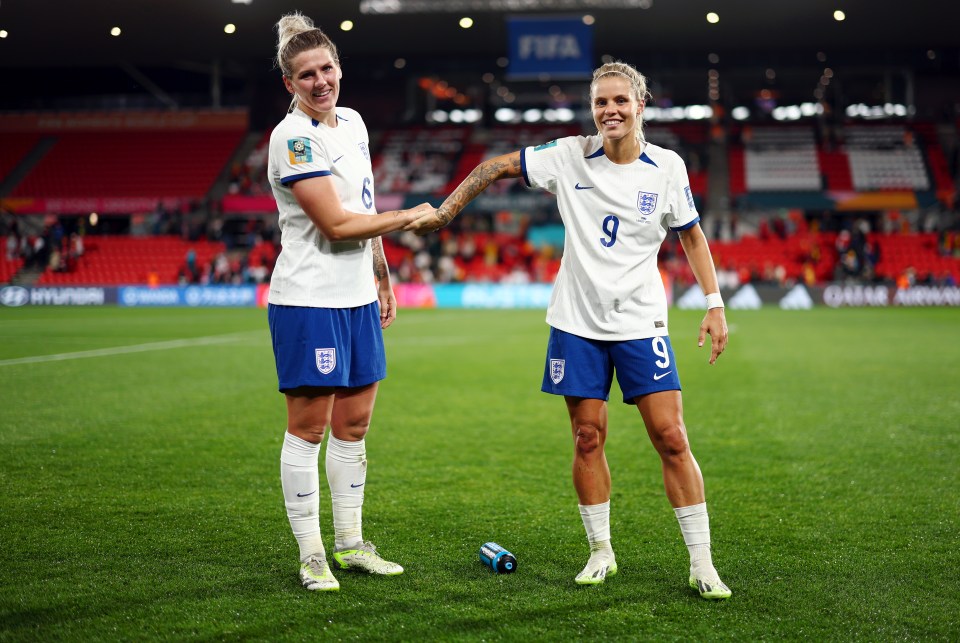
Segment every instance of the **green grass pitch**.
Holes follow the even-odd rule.
[[[716,565],[735,595],[723,604],[702,601],[686,586],[687,554],[662,488],[659,463],[635,408],[621,404],[614,386],[607,451],[613,478],[612,532],[621,573],[596,588],[572,583],[588,555],[570,476],[572,442],[562,400],[539,392],[547,332],[542,311],[404,310],[386,336],[390,374],[382,385],[368,443],[369,470],[363,534],[407,569],[401,577],[377,578],[339,573],[339,594],[308,594],[297,581],[297,550],[283,510],[277,467],[286,411],[276,385],[265,310],[23,308],[0,311],[0,640],[689,640],[959,640],[958,533],[960,526],[960,309],[730,311],[731,342],[716,366],[695,340],[701,313],[671,311],[671,334],[680,368],[690,442],[705,474]],[[477,549],[492,539],[518,556],[517,573],[498,577],[477,561]],[[333,544],[328,492],[322,485],[321,518],[329,552]]]

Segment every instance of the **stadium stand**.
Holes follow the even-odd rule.
[[[38,285],[117,285],[140,284],[163,285],[198,282],[208,270],[214,258],[226,250],[223,244],[204,240],[192,242],[173,236],[132,237],[121,235],[87,236],[83,255],[77,258],[71,271],[56,271],[48,267],[37,281]],[[192,262],[187,259],[191,251],[195,254]],[[190,274],[191,264],[195,267],[195,276]]]
[[[919,282],[943,282],[949,279],[955,284],[960,283],[960,259],[939,254],[937,235],[932,233],[921,233],[905,235],[887,235],[873,234],[869,235],[871,241],[879,247],[879,259],[875,268],[876,276],[894,282],[905,275],[911,275]]]
[[[0,284],[9,283],[15,274],[23,267],[24,261],[22,257],[18,254],[15,247],[8,250],[8,242],[15,239],[14,237],[2,237],[0,240]]]
[[[841,151],[827,149],[821,145],[817,151],[818,162],[823,175],[826,189],[833,191],[854,191],[853,180],[847,155]]]
[[[10,173],[36,145],[42,136],[38,133],[5,132],[3,136],[3,143],[0,147],[0,182],[3,182]]]
[[[464,147],[471,130],[464,127],[443,127],[427,129],[418,127],[391,131],[384,136],[374,167],[374,179],[378,192],[427,193],[441,192],[450,181],[452,171]]]
[[[60,133],[53,147],[19,185],[12,192],[12,197],[202,197],[206,195],[231,154],[246,133],[241,130],[227,131],[99,132]]]
[[[808,127],[758,127],[744,132],[745,144],[745,181],[747,189],[753,191],[816,191],[821,189],[821,175],[813,130]]]
[[[901,191],[935,193],[947,204],[956,195],[949,163],[933,123],[896,123],[838,125],[829,138],[811,124],[731,126],[726,157],[731,220],[740,222],[721,235],[710,212],[701,208],[719,271],[731,282],[820,283],[848,279],[883,280],[960,281],[960,261],[929,228],[901,223],[881,233],[880,217],[866,213],[863,218],[874,221],[862,234],[850,221],[826,231],[808,227],[805,219],[819,220],[819,213],[792,206],[790,220],[737,206],[737,197],[761,194],[872,194]],[[249,209],[194,212],[183,210],[185,200],[209,197],[212,185],[247,134],[242,128],[178,131],[17,133],[6,135],[0,155],[0,170],[10,175],[45,136],[56,142],[12,191],[11,198],[127,197],[180,198],[176,220],[200,217],[207,224],[162,226],[162,231],[182,231],[185,238],[208,235],[208,240],[190,241],[169,234],[149,237],[87,233],[85,253],[73,253],[63,238],[57,262],[34,266],[42,270],[37,285],[219,282],[223,279],[259,284],[268,279],[279,251],[272,229],[265,226],[276,215],[265,168],[269,130],[262,133],[245,158],[232,167],[224,189],[227,197],[253,197]],[[528,204],[513,206],[520,182],[501,181],[487,190],[498,209],[467,212],[434,238],[397,233],[383,238],[387,259],[401,281],[549,282],[557,275],[563,245],[563,230],[552,214],[532,219]],[[402,127],[371,133],[371,150],[378,194],[403,202],[422,196],[434,202],[455,188],[481,160],[584,131],[578,123],[484,127],[460,125]],[[677,151],[686,162],[693,192],[703,203],[709,178],[711,127],[701,122],[647,124],[647,140]],[[694,282],[679,245],[667,243],[661,259],[666,270],[683,284]],[[15,252],[0,263],[0,283],[9,283],[29,262]],[[221,216],[232,219],[230,235],[209,222]],[[186,255],[193,248],[194,271],[185,270]],[[856,258],[849,252],[851,229]]]
[[[850,164],[854,188],[858,191],[885,190],[930,190],[930,183],[920,149],[916,146],[913,134],[907,127],[898,125],[870,126],[848,126],[844,127],[845,147]]]

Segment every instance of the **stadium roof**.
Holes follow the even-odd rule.
[[[274,50],[272,27],[281,14],[298,9],[312,17],[350,57],[382,56],[475,55],[502,56],[507,47],[506,11],[500,10],[363,15],[360,0],[316,0],[300,2],[265,0],[0,0],[0,67],[60,67],[126,64],[143,65],[219,60],[268,65]],[[647,9],[593,9],[600,0],[583,0],[581,10],[527,11],[523,14],[593,14],[596,55],[624,52],[664,53],[737,50],[934,49],[959,47],[960,35],[956,21],[947,17],[949,3],[927,0],[862,0],[783,2],[776,0],[651,0]],[[475,23],[467,30],[457,26],[462,15],[470,15]],[[340,31],[339,24],[350,19],[355,25],[350,32]],[[705,16],[712,11],[719,15],[719,22],[710,25]],[[838,23],[833,15],[840,8],[846,19]],[[236,25],[234,34],[224,33],[226,24]],[[110,36],[112,27],[120,27],[120,36]],[[403,0],[391,0],[385,4],[398,5]]]

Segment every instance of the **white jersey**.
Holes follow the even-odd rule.
[[[370,240],[331,243],[322,234],[299,205],[292,192],[292,185],[297,181],[314,177],[331,177],[344,209],[353,213],[375,214],[373,176],[369,150],[369,136],[360,115],[352,109],[337,107],[337,127],[331,128],[315,120],[298,108],[288,114],[272,132],[269,145],[268,175],[278,207],[282,249],[272,274],[268,302],[274,304],[331,308],[349,308],[369,304],[377,299],[373,265],[372,244]]]
[[[557,195],[558,207],[565,229],[564,253],[547,312],[547,322],[554,328],[593,340],[630,340],[668,335],[666,296],[657,263],[657,254],[668,229],[685,230],[699,222],[684,163],[675,152],[647,143],[638,159],[627,165],[615,164],[605,156],[601,135],[567,137],[521,151],[523,177],[528,186],[541,188]]]

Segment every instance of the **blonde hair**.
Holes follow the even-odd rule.
[[[308,17],[299,12],[283,15],[275,25],[278,33],[277,52],[276,63],[285,77],[291,78],[294,71],[291,66],[294,58],[301,53],[317,48],[324,47],[328,49],[335,63],[339,66],[339,60],[337,48],[330,38],[321,30],[315,27],[313,21]]]
[[[591,103],[598,81],[603,78],[615,75],[626,78],[630,84],[632,93],[637,101],[645,104],[651,97],[647,87],[647,79],[631,65],[620,61],[607,63],[594,70],[590,88]],[[643,117],[638,115],[635,134],[637,139],[641,143],[645,142],[643,131]]]

